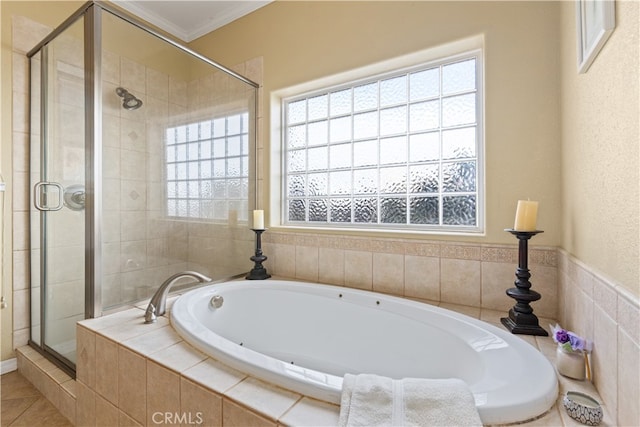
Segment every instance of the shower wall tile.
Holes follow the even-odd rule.
[[[185,107],[187,106],[187,102],[188,90],[187,83],[172,76],[169,76],[169,102],[178,106]]]
[[[74,248],[73,251],[76,257],[79,252],[82,256],[84,252],[85,235],[84,237],[84,223],[85,225],[84,211],[73,211],[65,209],[59,212],[55,212],[49,216],[50,221],[49,226],[49,230],[51,238],[49,245],[57,248],[60,247]]]
[[[147,175],[146,177],[149,183],[157,184],[161,190],[163,190],[165,185],[164,178],[166,166],[164,163],[164,155],[162,147],[152,148],[160,144],[150,144],[151,146],[149,152],[145,153],[146,159],[145,159],[147,167]],[[164,206],[161,204],[158,206],[154,206],[150,205],[149,210],[162,210]],[[150,141],[162,141],[161,136],[156,138],[151,138]],[[162,199],[163,195],[163,191],[160,191],[159,197]]]
[[[13,132],[19,132],[26,133],[30,130],[28,128],[29,114],[29,99],[26,93],[18,91],[13,91],[12,96],[12,128]]]
[[[29,134],[21,132],[13,132],[12,141],[12,165],[14,173],[27,172],[30,170],[29,161],[30,148],[29,143]]]
[[[102,248],[103,266],[103,273],[106,275],[114,274],[120,272],[121,259],[120,240],[112,242],[103,242]]]
[[[114,117],[119,117],[122,109],[122,98],[119,97],[116,92],[116,88],[120,85],[103,81],[102,88],[102,102],[103,116],[106,115]]]
[[[122,301],[121,282],[121,276],[118,272],[117,274],[103,274],[102,281],[102,303],[104,308],[111,307]]]
[[[187,117],[188,113],[186,107],[175,103],[170,103],[168,106],[168,115],[169,117],[168,122],[170,125],[175,122],[174,121],[176,117],[177,118]]]
[[[147,237],[147,232],[146,228],[147,226],[146,213],[137,211],[125,211],[121,213],[121,235],[123,241],[144,241]]]
[[[13,249],[15,251],[27,250],[29,247],[29,225],[29,213],[24,211],[13,211]]]
[[[147,151],[146,134],[146,125],[144,121],[136,120],[129,118],[123,118],[120,119],[120,140],[123,151],[135,151],[143,153]],[[138,165],[138,166],[144,169],[144,161]]]
[[[121,132],[120,127],[120,120],[119,116],[115,116],[110,114],[103,114],[102,119],[102,129],[103,147],[120,148],[120,136]]]
[[[142,211],[146,210],[146,200],[147,184],[145,181],[125,180],[121,180],[120,183],[121,188],[120,199],[120,206],[123,211]]]
[[[29,191],[30,187],[29,182],[29,174],[25,172],[14,172],[13,177],[14,181],[13,184],[13,211],[28,211],[30,203],[29,196]]]
[[[33,48],[52,31],[52,28],[34,21],[28,18],[14,14],[12,17],[12,47],[14,52],[25,54],[29,52]]]
[[[144,181],[146,178],[146,156],[144,152],[128,150],[121,150],[120,155],[120,172],[122,180]]]
[[[20,329],[29,328],[29,289],[22,289],[20,290],[13,290],[13,327],[15,330]]]
[[[83,39],[74,34],[72,29],[70,29],[57,36],[54,43],[56,60],[64,64],[68,64],[77,67],[83,67],[84,57],[84,43]],[[79,30],[83,27],[81,23],[75,23],[75,28]]]
[[[15,291],[27,289],[29,288],[30,281],[29,260],[30,251],[14,251],[13,256],[13,278],[12,276],[13,290]]]
[[[149,182],[147,187],[148,189],[147,200],[148,208],[148,212],[154,212],[156,217],[162,217],[166,215],[165,213],[166,207],[165,208],[164,189],[164,184],[157,182]]]
[[[19,92],[27,94],[29,91],[29,76],[28,72],[29,68],[29,60],[23,53],[12,52],[12,70],[13,74],[12,85],[13,91]]]
[[[169,106],[166,100],[163,100],[147,95],[146,100],[144,112],[146,113],[146,117],[147,123],[150,123],[154,126],[160,126],[164,127],[168,121],[169,117]],[[143,113],[139,110],[135,110],[134,114]]]
[[[103,178],[110,179],[117,179],[121,176],[120,167],[120,147],[115,147],[105,146],[102,151],[103,155]]]
[[[263,84],[263,72],[264,66],[263,62],[263,58],[264,57],[260,56],[249,60],[244,63],[244,70],[242,74],[254,82],[262,86]]]
[[[159,99],[161,101],[165,101],[165,104],[169,99],[169,76],[166,74],[150,68],[146,68],[146,95]]]
[[[75,280],[84,280],[84,246],[72,246],[64,247],[60,246],[61,250],[51,251],[50,257],[52,267],[48,269],[50,283],[58,283]]]
[[[106,49],[102,49],[102,62],[101,66],[102,76],[103,81],[111,83],[115,85],[120,85],[120,59],[119,55]]]
[[[147,275],[145,270],[141,269],[136,270],[121,272],[121,294],[125,302],[126,301],[133,301],[148,297],[154,292],[146,281]]]
[[[121,83],[123,87],[132,93],[137,96],[146,94],[146,67],[140,63],[124,57],[120,57],[120,67]]]

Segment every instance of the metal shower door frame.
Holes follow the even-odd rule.
[[[40,51],[46,56],[46,45],[84,16],[84,47],[85,143],[85,272],[85,318],[101,317],[103,313],[102,294],[102,220],[102,150],[103,146],[102,133],[102,13],[107,12],[150,34],[174,47],[251,86],[257,91],[259,85],[251,80],[157,32],[142,22],[101,1],[88,1],[27,53],[29,60]],[[41,148],[46,137],[45,114],[46,103],[45,76],[41,80],[41,127],[40,139]],[[45,258],[41,255],[40,282],[41,288],[40,305],[41,325],[44,320],[44,285],[46,278]],[[52,349],[48,349],[44,344],[44,328],[41,328],[40,344],[38,348],[64,364],[68,371],[75,369]],[[257,131],[253,131],[254,168],[255,180],[257,181],[257,162],[258,154]],[[254,127],[258,108],[258,95],[254,99]],[[259,206],[257,185],[253,202],[255,207]],[[46,215],[41,215],[41,231],[46,225]],[[46,66],[46,58],[42,58],[43,73]],[[40,186],[56,185],[45,181]],[[44,239],[41,235],[41,246]]]

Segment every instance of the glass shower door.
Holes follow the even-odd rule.
[[[79,20],[42,48],[40,53],[31,59],[31,147],[33,206],[31,210],[32,278],[32,321],[31,340],[73,369],[76,357],[75,323],[85,318],[85,191],[85,160],[84,125],[85,117],[83,19]]]

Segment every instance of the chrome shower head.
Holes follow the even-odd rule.
[[[116,90],[117,95],[123,98],[123,107],[127,110],[134,110],[139,108],[142,106],[143,102],[125,89],[119,86]]]

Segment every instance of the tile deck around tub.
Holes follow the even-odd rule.
[[[137,307],[97,319],[84,320],[78,323],[79,351],[85,350],[79,365],[77,381],[82,392],[78,394],[78,419],[99,424],[114,417],[141,425],[153,425],[158,415],[149,408],[160,408],[164,397],[156,388],[179,383],[181,391],[169,402],[164,403],[177,413],[205,419],[214,425],[252,424],[276,426],[336,426],[338,418],[340,406],[319,401],[256,379],[225,365],[193,348],[179,337],[168,323],[168,318],[162,318],[154,325],[143,325],[144,308]],[[580,426],[581,424],[569,418],[561,403],[562,396],[568,391],[580,391],[601,400],[593,384],[587,381],[575,381],[559,376],[559,402],[540,418],[521,424],[528,426]],[[506,314],[496,311],[441,303],[442,307],[473,316],[501,328],[500,319]],[[104,363],[97,350],[111,347],[119,349],[113,354],[121,360],[110,362],[119,368],[118,374],[105,376],[95,362]],[[555,359],[555,343],[548,337],[518,336],[539,350],[553,363]],[[603,426],[614,425],[611,419],[616,410],[603,406],[604,414]],[[540,325],[555,323],[549,319],[540,319]],[[201,413],[197,402],[203,402]],[[146,390],[142,390],[141,384],[146,384]],[[140,408],[147,408],[146,414]],[[119,380],[122,384],[112,384]]]

